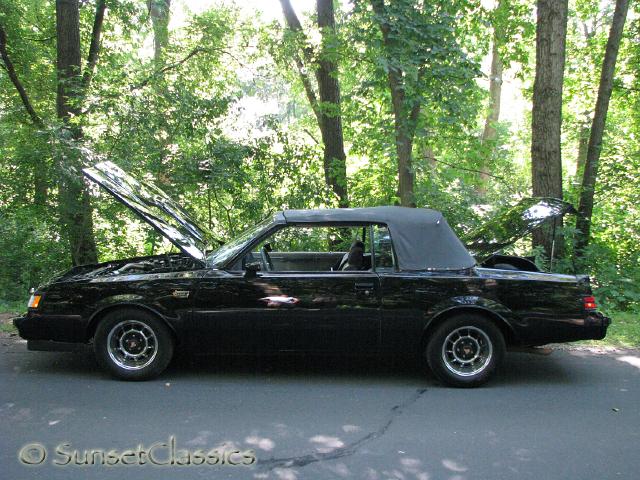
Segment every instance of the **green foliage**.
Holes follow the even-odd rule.
[[[265,240],[270,244],[271,248],[276,252],[348,252],[354,240],[362,240],[362,227],[294,227],[281,230]]]
[[[619,348],[632,348],[636,349],[640,347],[640,319],[638,313],[628,312],[624,312],[613,310],[607,313],[612,318],[612,323],[607,331],[607,335],[603,341],[594,341],[592,340],[579,342],[580,344],[589,345],[600,346],[603,342],[607,345]]]
[[[535,3],[531,0],[500,0],[495,8],[488,14],[489,22],[493,27],[497,37],[500,41],[499,48],[504,66],[509,67],[513,62],[524,66],[528,64],[530,53],[530,44],[535,41],[535,23],[532,14]]]
[[[89,90],[81,101],[81,114],[71,121],[84,131],[83,145],[134,174],[153,180],[181,203],[219,238],[228,239],[278,209],[327,207],[335,204],[324,179],[321,138],[292,57],[301,47],[298,36],[285,33],[280,22],[268,23],[235,7],[216,5],[196,15],[185,15],[171,33],[160,64],[153,59],[153,31],[145,1],[108,2],[99,62]],[[523,111],[521,123],[498,122],[496,140],[480,142],[488,92],[477,80],[486,76],[485,58],[496,30],[503,62],[525,97],[534,75],[535,21],[532,0],[500,1],[494,10],[470,0],[419,2],[407,0],[385,1],[382,17],[365,0],[337,3],[337,35],[326,39],[324,55],[337,62],[343,98],[341,108],[347,155],[348,190],[352,206],[389,205],[397,202],[397,160],[393,113],[388,84],[389,69],[402,71],[405,111],[420,103],[413,148],[417,205],[442,210],[459,234],[481,225],[487,214],[530,194],[528,117]],[[47,127],[35,129],[4,69],[0,69],[0,302],[24,302],[27,289],[69,266],[69,251],[58,217],[60,169],[54,160],[65,143],[55,117],[55,3],[51,0],[0,0],[0,22],[7,34],[7,49],[34,108]],[[567,256],[554,265],[554,270],[590,273],[598,300],[608,309],[640,310],[640,152],[637,145],[640,134],[640,22],[636,3],[632,7],[621,48],[601,159],[592,231],[593,241],[580,264],[572,262],[570,241]],[[566,199],[576,202],[580,177],[576,167],[580,130],[588,123],[594,105],[613,1],[571,0],[566,65],[563,143]],[[111,198],[92,187],[96,241],[101,260],[167,251],[173,248]],[[81,41],[86,59],[96,1],[81,2]],[[320,50],[314,18],[300,17],[314,56]],[[479,170],[484,158],[490,158],[490,175],[486,191],[479,195]],[[390,44],[385,45],[379,24],[388,25]],[[536,254],[525,241],[517,246],[519,253]],[[567,222],[564,233],[571,239],[573,223]]]
[[[66,243],[61,241],[61,234],[58,230],[55,218],[49,218],[46,210],[37,208],[17,209],[11,212],[4,212],[0,217],[0,289],[3,301],[10,302],[25,300],[26,289],[36,286],[45,279],[50,278],[57,272],[69,268],[70,264],[69,252],[66,247]]]

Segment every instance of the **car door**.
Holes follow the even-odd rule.
[[[287,318],[292,322],[294,329],[293,349],[299,351],[349,353],[374,352],[379,349],[380,318],[379,278],[374,272],[267,272],[259,276],[260,281],[274,288],[275,295],[271,295],[266,303],[266,309],[275,313],[274,317]]]
[[[313,231],[313,235],[307,235],[301,230],[282,231],[253,246],[244,261],[239,261],[227,271],[212,271],[202,278],[194,300],[192,335],[196,348],[206,351],[223,352],[295,351],[332,352],[370,352],[379,349],[380,329],[380,286],[378,277],[371,269],[357,270],[333,271],[329,259],[339,261],[346,252],[322,251],[324,232]],[[262,271],[249,276],[243,269],[247,262],[262,257]],[[267,246],[269,259],[265,261],[263,250]],[[323,228],[306,225],[304,229]],[[307,261],[311,257],[316,259],[312,262]]]
[[[242,270],[210,270],[201,278],[195,295],[192,321],[189,329],[192,348],[202,353],[255,353],[277,351],[289,351],[295,349],[295,325],[292,311],[285,307],[278,309],[269,304],[268,297],[276,296],[282,289],[267,278],[247,277]]]

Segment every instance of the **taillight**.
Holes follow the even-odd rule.
[[[597,308],[595,297],[591,296],[587,297],[583,297],[583,305],[585,310],[596,310]]]

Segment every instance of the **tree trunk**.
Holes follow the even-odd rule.
[[[531,161],[532,165],[532,181],[533,197],[550,197],[563,199],[562,184],[561,135],[562,109],[562,93],[565,56],[568,4],[568,0],[537,0],[536,53],[536,72],[533,93]],[[548,256],[551,252],[553,240],[551,229],[539,229],[533,233],[534,246],[543,246]],[[557,237],[555,252],[562,254],[562,239]]]
[[[340,88],[338,78],[338,66],[334,60],[336,52],[331,52],[328,46],[334,44],[336,35],[333,0],[317,0],[317,23],[322,35],[321,48],[316,75],[320,100],[321,131],[324,148],[324,169],[326,182],[337,196],[339,207],[348,207],[346,163],[341,115],[340,110],[341,103]]]
[[[432,148],[428,146],[424,148],[424,153],[423,157],[427,162],[427,163],[432,170],[435,170],[437,167],[437,163],[434,152]]]
[[[628,10],[629,0],[617,0],[604,57],[595,109],[587,151],[578,211],[579,215],[575,226],[581,233],[578,237],[576,248],[579,253],[588,245],[594,202],[594,193],[597,177],[601,150],[609,103],[612,92],[616,61]]]
[[[576,165],[576,177],[580,177],[583,173],[586,160],[589,140],[590,132],[590,128],[585,125],[581,125],[580,128],[578,142],[578,149]]]
[[[45,158],[40,158],[34,162],[34,175],[33,179],[34,195],[33,204],[39,206],[46,206],[49,196],[49,166]]]
[[[481,195],[485,195],[491,169],[490,165],[495,147],[495,141],[497,137],[496,123],[500,120],[501,93],[503,80],[503,64],[499,49],[499,31],[494,26],[494,32],[492,46],[492,55],[489,90],[489,110],[487,115],[481,141],[484,147],[481,161],[480,186],[477,192]]]
[[[154,34],[154,60],[156,64],[162,64],[163,60],[163,52],[168,44],[169,38],[169,32],[168,27],[170,15],[170,4],[171,0],[147,0],[148,11],[152,22]]]
[[[83,89],[86,95],[86,90],[91,82],[98,60],[100,48],[100,42],[102,29],[106,7],[106,0],[97,0],[96,9],[95,13],[87,62],[83,77]]]
[[[394,68],[389,68],[388,79],[392,101],[394,117],[394,126],[397,156],[398,156],[398,194],[401,206],[416,207],[414,188],[414,175],[412,162],[413,140],[415,129],[415,122],[418,116],[420,108],[420,103],[414,104],[410,113],[411,118],[407,118],[405,103],[404,83],[402,79],[402,72]]]
[[[295,57],[295,62],[308,100],[317,120],[323,143],[323,165],[326,183],[337,198],[339,207],[349,207],[347,184],[346,159],[341,112],[341,99],[337,64],[335,60],[335,52],[332,52],[330,46],[335,43],[336,32],[333,0],[317,0],[317,24],[321,33],[321,49],[316,60],[311,47],[307,44],[301,24],[289,0],[280,0],[287,27],[291,31],[299,35],[302,45]],[[314,71],[317,84],[317,94],[307,71]]]
[[[66,126],[70,134],[71,148],[63,145],[63,153],[60,159],[60,204],[61,218],[70,242],[72,261],[74,265],[97,262],[97,252],[93,232],[92,210],[88,191],[81,172],[82,160],[73,145],[83,137],[80,126],[68,123],[70,119],[80,114],[79,100],[82,94],[81,61],[78,0],[56,0],[57,66],[57,116]]]
[[[409,108],[405,94],[404,72],[395,67],[389,67],[387,76],[392,102],[394,117],[394,128],[397,154],[398,158],[398,194],[401,206],[416,207],[416,203],[414,191],[414,174],[412,158],[413,142],[416,126],[421,107],[419,99],[413,99]],[[381,19],[386,18],[384,0],[371,0],[372,7],[380,21],[379,26],[382,33],[384,45],[389,53],[394,40],[389,34],[389,25]]]

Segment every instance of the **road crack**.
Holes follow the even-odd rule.
[[[403,414],[405,410],[418,401],[428,389],[417,389],[411,397],[402,403],[392,407],[385,420],[379,428],[348,444],[326,453],[312,453],[298,456],[281,458],[272,458],[258,461],[258,468],[261,470],[273,470],[277,468],[304,467],[312,463],[321,462],[338,459],[354,455],[363,446],[381,437],[386,433],[397,418]]]

